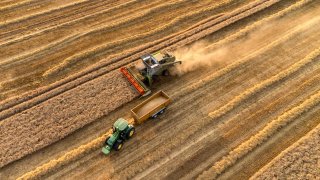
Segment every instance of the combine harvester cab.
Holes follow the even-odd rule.
[[[119,68],[122,73],[126,78],[134,87],[139,93],[142,96],[146,96],[150,94],[151,94],[151,90],[147,87],[152,85],[154,76],[159,76],[163,75],[164,76],[169,75],[169,71],[168,69],[178,63],[181,64],[181,61],[176,61],[176,57],[168,53],[163,53],[157,52],[159,53],[145,55],[141,57],[142,62],[144,66],[143,68],[139,69],[137,67],[133,66],[129,67],[130,68],[125,67]]]
[[[114,123],[113,127],[113,131],[112,135],[107,138],[105,142],[105,146],[102,148],[102,152],[106,155],[108,155],[112,149],[116,150],[116,151],[120,150],[123,146],[124,141],[129,139],[135,134],[135,129],[134,125],[129,123],[140,124],[151,118],[155,118],[164,112],[166,108],[171,102],[170,98],[167,94],[162,91],[159,91],[132,109],[131,112],[132,118],[128,120],[124,119],[125,118],[120,118]]]

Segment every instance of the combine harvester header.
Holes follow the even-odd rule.
[[[145,96],[149,95],[151,93],[150,89],[145,86],[145,85],[139,78],[135,77],[134,73],[129,69],[131,68],[121,67],[120,70],[125,76],[128,80],[135,88],[139,93],[140,95]]]

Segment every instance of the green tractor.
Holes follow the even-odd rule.
[[[111,149],[113,149],[117,151],[120,150],[123,146],[124,141],[129,139],[134,135],[135,131],[135,130],[134,126],[129,124],[128,121],[122,118],[120,118],[114,123],[113,127],[113,131],[112,135],[107,138],[105,142],[105,146],[102,148],[102,152],[106,155],[107,155],[110,153]]]

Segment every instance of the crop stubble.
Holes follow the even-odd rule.
[[[175,129],[180,133],[171,139],[166,142],[166,146],[165,147],[161,146],[154,150],[154,154],[152,160],[144,159],[139,160],[136,162],[137,164],[127,167],[122,174],[124,177],[128,177],[129,178],[145,170],[146,169],[142,169],[142,167],[150,166],[156,162],[154,161],[164,158],[167,153],[179,145],[177,142],[181,142],[185,139],[188,139],[190,135],[194,134],[197,131],[203,127],[207,124],[213,121],[222,116],[227,112],[223,106],[216,111],[223,112],[218,114],[220,115],[213,118],[203,120],[198,118],[197,122],[193,122],[192,126],[183,128],[181,129]],[[304,66],[299,66],[299,68],[297,69],[295,64],[288,69],[283,72],[286,72],[286,77],[290,76],[294,73],[291,69],[295,69],[297,70]],[[263,82],[267,82],[271,81],[276,84],[276,81],[273,81],[274,77],[279,77],[283,80],[282,72],[275,76]],[[309,56],[308,60],[304,59],[300,61],[301,62],[296,64],[299,64],[305,62],[305,63],[309,61],[316,61],[316,59],[309,60]],[[246,94],[252,91],[249,89],[242,94]],[[254,93],[250,93],[250,97],[252,97]],[[243,98],[240,104],[245,100]],[[169,144],[171,148],[169,150],[168,148]],[[264,86],[265,89],[268,86]]]
[[[211,22],[203,24],[199,24],[199,28],[192,29],[180,34],[180,32],[168,38],[164,38],[154,43],[149,43],[145,46],[138,47],[138,48],[123,54],[119,54],[114,57],[110,57],[110,60],[106,60],[98,63],[91,68],[71,76],[63,80],[53,84],[47,87],[40,88],[36,91],[27,94],[27,93],[22,96],[16,97],[6,101],[2,102],[1,111],[3,111],[25,101],[26,101],[53,89],[58,89],[58,87],[66,84],[72,81],[78,82],[74,84],[70,87],[64,89],[68,90],[71,89],[94,78],[95,78],[111,71],[123,65],[127,64],[136,60],[139,56],[143,54],[139,51],[145,52],[146,50],[151,51],[155,51],[167,46],[172,45],[171,48],[176,48],[180,46],[174,45],[174,43],[180,42],[180,45],[189,43],[207,35],[213,31],[217,31],[223,27],[231,24],[235,21],[248,16],[247,14],[238,16],[236,16],[237,19],[224,23],[229,18],[233,18],[241,12],[241,9],[237,10],[220,18],[215,19]],[[209,29],[204,33],[198,33],[205,29],[217,24],[218,26],[217,28]],[[273,4],[268,4],[257,10],[257,11],[262,9],[268,7]],[[3,117],[7,117],[9,115],[2,115],[0,119],[3,119]],[[88,77],[84,77],[81,80],[79,77],[85,76],[88,75]],[[106,67],[107,67],[105,71],[100,69]],[[253,5],[250,5],[249,8],[254,6],[254,2]],[[119,62],[122,58],[124,62]],[[243,9],[247,10],[248,6]],[[103,72],[98,72],[99,69]],[[251,13],[257,12],[255,10]],[[193,36],[195,34],[198,36]],[[113,63],[115,65],[112,67]],[[106,66],[112,66],[110,67]]]
[[[3,142],[1,145],[2,150],[0,161],[1,166],[22,157],[58,140],[98,118],[109,113],[111,111],[125,103],[130,101],[138,95],[134,90],[130,88],[127,81],[123,78],[120,72],[113,72],[87,83],[85,87],[80,86],[76,88],[76,92],[70,91],[62,94],[54,99],[50,99],[40,105],[32,107],[29,111],[24,111],[21,113],[10,117],[1,122],[0,126],[1,138]]]
[[[260,4],[260,3],[259,2],[259,4]],[[220,18],[220,20],[221,20],[221,19]]]
[[[39,139],[41,138],[36,139],[36,138],[32,140],[33,139],[29,137],[29,138],[31,142],[28,142],[28,144],[29,148],[24,148],[24,154],[21,150],[18,154],[18,157],[21,157],[36,150],[37,149],[42,147],[46,145],[49,141],[48,142],[41,140]],[[81,117],[87,120],[83,121],[79,121],[83,123],[81,123],[73,124],[71,127],[71,131],[67,130],[69,133],[82,126],[87,123],[91,121],[97,117],[102,115],[101,110],[99,115],[99,113],[98,113],[93,116],[86,118],[87,117],[82,115],[79,117],[83,116]],[[17,157],[13,157],[13,153],[6,152],[10,150],[5,150],[4,153],[8,156],[3,156],[2,163],[5,164],[16,159],[17,159]],[[113,109],[117,107],[122,103],[127,102],[135,96],[130,90],[129,92],[131,92],[131,95],[127,95],[132,98],[127,98],[127,97],[123,99],[118,101],[120,103],[111,107],[114,107],[110,109]],[[52,138],[54,139],[53,142],[56,141],[64,136],[68,134],[67,131],[64,135],[64,133],[58,134],[61,136],[53,136],[55,137],[48,136],[44,136],[45,140]],[[1,123],[1,126],[4,127],[4,125],[9,124],[11,125],[11,121],[13,120],[9,120],[13,117],[9,117],[5,121]],[[36,119],[39,119],[39,115],[38,118],[31,118],[29,119],[34,119],[30,122],[43,123],[42,121],[36,122]],[[26,118],[25,121],[17,120],[16,121],[19,125],[23,124],[24,121],[27,124]],[[33,145],[30,143],[39,141],[41,142],[37,145],[39,146]],[[49,99],[48,101],[50,102],[45,102],[40,105],[46,105],[51,104]],[[4,159],[6,158],[10,159],[8,162],[4,163]],[[29,113],[25,111],[21,113],[25,116],[25,115]],[[18,141],[20,142],[16,144],[22,143],[26,143],[28,141]],[[103,112],[107,112],[107,108],[103,108]],[[27,127],[33,124],[29,122],[28,123]],[[62,94],[58,99],[62,98],[64,94]],[[91,108],[88,109],[92,109],[91,105],[87,106]],[[71,112],[71,111],[68,113],[77,113],[75,112]],[[43,119],[47,119],[46,115]],[[84,104],[82,104],[82,107],[84,107]],[[15,113],[11,113],[12,116]],[[30,115],[34,116],[36,115],[32,114]],[[15,127],[13,124],[15,123],[12,123],[13,127]],[[49,131],[53,134],[54,132]],[[40,106],[39,106],[41,108],[45,108]],[[7,138],[11,136],[6,136]],[[8,132],[5,134],[8,135]],[[127,92],[129,91],[127,90],[125,91]],[[33,108],[37,108],[39,107],[35,107]],[[60,124],[60,128],[62,127]],[[67,94],[71,92],[66,93]],[[110,101],[113,102],[115,101]],[[16,116],[19,117],[21,116]],[[14,143],[9,143],[12,144]],[[5,146],[8,147],[10,146]]]
[[[305,136],[292,145],[282,152],[275,158],[265,166],[261,169],[253,176],[249,179],[270,179],[274,177],[281,178],[286,179],[284,178],[301,179],[315,179],[320,177],[320,165],[319,167],[320,158],[319,154],[320,150],[320,124],[316,127]],[[314,165],[318,164],[318,166]]]
[[[224,157],[208,170],[202,173],[199,177],[201,179],[205,179],[209,177],[215,178],[225,170],[225,169],[233,164],[240,158],[249,152],[254,148],[260,144],[281,128],[296,118],[296,117],[318,104],[320,100],[320,92],[318,92],[305,101],[300,105],[290,110],[268,124],[263,129],[246,141],[233,150],[226,156]],[[317,60],[320,53],[320,49],[318,49],[309,55],[304,59],[290,67],[288,70],[284,71],[276,76],[265,81],[248,90],[220,109],[209,114],[212,118],[216,118],[227,112],[234,107],[234,104],[238,104],[238,100],[241,101],[254,94],[289,75],[295,72],[304,66],[313,61]]]
[[[159,17],[160,11],[170,10],[170,6],[166,6],[166,4],[164,4],[155,7],[151,10],[145,10],[127,19],[125,25],[124,22],[113,23],[109,26],[91,29],[88,33],[84,33],[79,35],[70,42],[65,42],[54,48],[55,54],[51,51],[50,56],[43,50],[36,54],[31,54],[32,56],[27,55],[18,61],[14,58],[15,59],[14,63],[19,63],[22,59],[24,63],[28,60],[28,61],[41,60],[41,62],[46,64],[46,69],[42,64],[41,68],[37,68],[37,73],[43,73],[43,71],[47,70],[47,66],[49,67],[60,64],[54,63],[58,61],[56,60],[62,61],[66,58],[65,62],[76,62],[87,63],[90,59],[90,63],[99,61],[103,57],[105,57],[106,51],[110,56],[110,47],[98,52],[93,51],[98,44],[108,44],[113,39],[109,39],[114,36],[111,34],[118,34],[117,36],[121,35],[122,38],[125,38],[129,28],[127,26],[137,29],[137,33],[140,31],[145,31],[145,28],[143,28],[142,23],[137,23],[143,21],[144,21],[154,15],[158,15],[154,17]],[[2,48],[4,56],[7,52],[14,53],[13,50],[19,49],[21,52],[23,47],[24,48],[28,47],[27,50],[31,49],[30,48],[30,43],[24,42],[25,43],[20,42],[8,51]],[[35,75],[30,73],[28,76],[22,76],[12,82],[4,83],[4,87],[9,87],[14,84],[19,82],[23,83],[22,80]],[[186,10],[186,2],[184,3],[178,3],[174,6],[182,6],[181,11]],[[44,40],[49,38],[53,38],[58,35],[52,35],[46,34],[42,39]],[[30,38],[32,45],[37,42],[34,38]],[[165,15],[166,17],[179,12],[172,12]],[[167,18],[159,22],[165,23]],[[114,48],[119,50],[118,46],[111,46]],[[25,64],[21,66],[20,70],[26,70],[21,67],[26,65]],[[159,12],[153,11],[157,8]],[[206,5],[207,3],[203,2],[202,4]],[[205,8],[203,7],[194,7],[197,8]],[[82,54],[78,52],[83,51]],[[168,2],[167,5],[172,3]],[[116,27],[112,27],[115,24]],[[152,25],[151,27],[157,27]],[[110,36],[106,36],[107,33]],[[11,61],[10,59],[5,61]],[[118,30],[113,30],[116,28]],[[71,46],[74,48],[69,48]],[[126,46],[125,48],[130,48]],[[199,17],[200,15],[196,16]]]
[[[185,31],[181,31],[173,35],[144,45],[123,53],[112,56],[109,58],[104,60],[89,68],[85,70],[70,76],[64,79],[46,87],[40,88],[35,91],[23,94],[22,96],[16,97],[6,101],[2,102],[0,109],[1,111],[5,110],[22,102],[23,102],[54,89],[73,81],[77,80],[77,83],[76,83],[70,87],[64,89],[71,89],[96,77],[100,76],[128,63],[132,62],[147,51],[154,51],[169,45],[174,42],[168,43],[167,41],[177,35],[181,38],[176,37],[174,38],[180,40],[186,38],[186,35],[182,36],[181,34]],[[196,32],[192,31],[188,36],[190,36],[197,32],[206,27],[200,26]],[[120,63],[119,60],[122,60],[123,63]],[[117,65],[111,66],[116,63],[118,63]],[[101,68],[107,67],[105,70]],[[193,27],[197,29],[197,26]],[[87,75],[87,77],[83,77]],[[100,70],[100,72],[97,71]]]
[[[175,137],[169,141],[166,142],[166,147],[162,147],[162,146],[156,149],[155,148],[153,152],[154,154],[153,159],[160,159],[165,157],[164,154],[165,156],[168,152],[168,150],[170,150],[174,149],[174,147],[178,146],[177,142],[181,142],[182,140],[182,136],[187,139],[188,139],[188,137],[184,137],[191,132],[191,135],[195,127],[195,123],[197,122],[194,122],[192,126],[192,127],[187,128],[186,126],[187,130],[183,129],[175,129],[179,132],[178,136],[180,137]],[[142,159],[137,161],[138,165],[136,164],[131,166],[130,164],[129,167],[124,170],[123,169],[124,173],[120,173],[124,176],[126,176],[130,177],[134,174],[138,173],[142,171],[141,168],[155,163],[149,159]],[[168,148],[169,146],[173,145],[173,148]],[[182,135],[180,136],[179,134],[181,133]],[[200,121],[200,119],[196,120],[199,121]],[[290,72],[290,68],[288,71]],[[164,132],[162,131],[161,131],[162,133]],[[130,167],[130,171],[129,169]]]

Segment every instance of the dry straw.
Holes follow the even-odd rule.
[[[212,118],[216,118],[221,116],[225,114],[231,110],[243,101],[263,90],[280,81],[286,78],[292,74],[296,72],[308,64],[314,62],[318,61],[318,57],[320,53],[320,48],[314,51],[306,57],[300,61],[292,65],[291,67],[267,80],[260,83],[247,90],[233,99],[233,100],[229,102],[225,105],[217,110],[210,113],[208,115]]]
[[[29,4],[33,2],[35,0],[26,0],[13,4],[1,7],[0,6],[0,11],[5,11],[16,8],[17,7]]]
[[[214,164],[209,170],[203,172],[197,179],[209,179],[207,178],[213,179],[217,178],[217,176],[223,172],[229,167],[236,163],[236,161],[250,152],[254,149],[272,136],[281,128],[285,126],[293,121],[303,113],[308,111],[320,102],[320,91],[319,91],[311,96],[306,100],[299,105],[287,111],[283,114],[270,122],[261,130],[256,134],[252,136],[246,141],[241,144],[233,150],[231,151],[219,161]]]
[[[38,16],[42,16],[53,12],[58,10],[62,10],[62,9],[81,4],[85,2],[90,2],[90,0],[80,0],[82,1],[77,1],[77,2],[61,6],[56,7],[51,9],[39,12],[29,15],[23,16],[13,20],[4,22],[5,23],[0,23],[0,26],[5,26],[9,24],[18,23],[27,19],[29,19]],[[16,8],[16,7],[30,4],[34,2],[34,0],[26,0],[6,7],[0,8],[0,11],[12,9]]]
[[[127,6],[136,2],[140,0],[136,0],[134,1],[130,1],[126,3],[123,3],[118,6],[114,6],[110,8],[106,9],[102,11],[97,11],[99,12],[95,13],[79,18],[55,25],[56,26],[50,26],[40,30],[34,31],[36,32],[29,33],[26,35],[21,35],[11,40],[9,40],[3,43],[0,43],[0,47],[14,43],[18,43],[22,41],[27,39],[31,39],[33,37],[42,35],[59,28],[67,27],[77,23],[80,21],[84,21],[90,18],[103,14],[107,13],[111,10],[113,10],[121,8]],[[62,7],[57,9],[57,8],[49,10],[49,11],[38,13],[27,16],[20,20],[21,19],[11,21],[4,24],[3,25],[7,26],[8,24],[17,23],[23,20],[25,20],[36,17],[37,16],[42,16],[44,15],[40,13],[49,14],[54,11],[61,11],[71,6],[74,6],[84,4],[80,2],[82,2],[87,3],[85,2],[89,2],[92,0],[86,0],[82,1],[78,1],[77,3],[70,4],[66,6],[62,6]],[[76,34],[73,34],[69,36],[73,36]]]
[[[43,102],[39,106],[35,106],[31,109],[15,116],[12,116],[0,122],[0,137],[3,141],[0,145],[2,150],[0,153],[0,167],[7,165],[7,164],[23,157],[51,144],[60,140],[73,132],[111,112],[122,105],[131,101],[139,94],[131,88],[126,80],[121,78],[122,74],[117,71],[113,71],[105,76],[83,86],[75,88],[75,91],[63,93],[47,101]],[[117,96],[112,95],[117,94]]]
[[[172,5],[172,3],[168,3],[157,6],[151,9],[145,10],[145,12],[139,13],[135,16],[131,16],[121,21],[117,21],[113,23],[109,24],[93,29],[79,33],[75,33],[51,43],[47,44],[47,45],[42,47],[18,56],[11,57],[0,63],[7,65],[14,63],[18,63],[22,61],[25,62],[28,57],[38,57],[34,54],[39,54],[48,51],[57,46],[61,46],[80,40],[89,36],[104,32],[105,31],[110,31],[113,29],[130,22],[138,20],[142,17],[149,15],[156,11]],[[48,70],[43,73],[43,76],[46,77],[57,73],[62,70],[67,66],[72,64],[84,58],[97,54],[100,48],[98,46],[85,51],[74,55],[65,59],[59,64]],[[107,47],[104,50],[117,45],[113,42],[109,43],[110,42],[106,43]],[[49,31],[53,30],[53,28],[48,28],[50,29],[40,32],[43,34]],[[26,39],[31,38],[29,34],[26,38]],[[29,58],[28,62],[34,59]],[[55,28],[59,28],[56,25]],[[38,36],[41,34],[37,34]],[[70,23],[72,22],[67,22]],[[12,43],[14,42],[9,42]]]
[[[205,27],[201,26],[206,23],[208,19],[207,19],[196,24],[187,29],[174,34],[154,42],[148,43],[142,46],[140,46],[132,50],[110,57],[111,60],[102,61],[91,67],[87,69],[55,83],[51,85],[40,88],[36,90],[31,93],[24,94],[21,96],[11,98],[1,103],[0,110],[0,120],[7,118],[15,114],[47,100],[53,97],[84,83],[109,72],[120,66],[122,66],[133,61],[137,58],[142,55],[143,51],[148,49],[148,51],[155,51],[159,50],[159,48],[170,45],[173,43],[192,35],[200,31],[208,25],[204,25]],[[208,32],[204,33],[201,33],[201,37],[205,36]],[[217,16],[209,19],[214,19],[222,15],[217,15]],[[196,40],[200,37],[195,38],[191,37],[190,39]],[[175,41],[169,39],[175,36]],[[201,29],[196,31],[192,28],[196,28]],[[107,66],[109,68],[103,68]],[[209,22],[209,27],[211,22]]]
[[[132,51],[127,51],[129,53],[117,55],[120,57],[114,58],[110,61],[106,62],[102,62],[91,68],[87,69],[87,71],[84,71],[71,76],[61,81],[55,83],[49,86],[43,87],[31,93],[24,94],[23,96],[15,97],[1,103],[0,110],[0,120],[7,118],[18,112],[20,112],[49,99],[50,98],[63,92],[73,88],[96,77],[109,72],[109,68],[103,71],[97,71],[101,68],[107,65],[111,65],[113,63],[129,56],[135,55],[132,57],[127,60],[133,61],[135,58],[140,56],[138,52],[140,52],[148,47],[153,46],[156,48],[151,48],[157,50],[157,49],[154,45],[158,44],[162,46],[167,45],[166,41],[170,39],[171,37],[181,35],[185,32],[198,26],[200,26],[208,21],[207,19],[192,26],[186,30],[173,34],[173,36],[167,37],[153,43],[149,43],[142,47],[139,47]],[[35,99],[26,103],[22,102],[27,101],[34,98]],[[220,16],[222,15],[218,15],[213,18],[209,18],[209,20]],[[41,98],[35,98],[41,94]],[[90,73],[94,71],[94,73]],[[64,87],[60,87],[64,85]],[[52,91],[48,93],[48,91]],[[137,53],[136,55],[133,54]],[[44,94],[47,93],[47,95]]]
[[[117,27],[136,20],[144,16],[151,14],[150,12],[154,12],[154,9],[163,8],[164,8],[169,5],[167,4],[162,4],[159,8],[159,5],[152,9],[145,10],[145,13],[140,13],[120,21],[117,21],[113,23],[102,26],[79,33],[74,33],[67,36],[69,37],[64,37],[70,39],[68,42],[67,40],[63,43],[60,42],[60,46],[64,44],[72,42],[78,40],[80,40],[88,36],[106,31],[111,30]],[[19,37],[19,38],[1,45],[1,46],[6,45],[9,43],[16,43],[20,41],[25,39],[29,39],[34,36],[39,36],[49,32],[53,30],[64,26],[68,26],[75,23],[77,21],[82,20],[82,18],[80,19],[61,24],[57,26],[51,27],[36,33],[37,34],[31,34],[27,35],[24,37]],[[30,56],[45,50],[51,49],[55,46],[56,42],[53,42],[46,46],[27,53],[21,56],[16,57],[12,58],[6,60],[6,62],[13,62],[15,63],[23,60],[27,57]],[[112,8],[113,10],[122,7],[122,6],[118,7],[114,7]],[[60,41],[62,40],[57,40]]]
[[[289,147],[283,151],[276,157],[266,165],[263,167],[250,178],[251,180],[258,179],[263,179],[274,176],[275,174],[280,178],[279,174],[289,179],[293,176],[303,175],[296,178],[301,179],[307,177],[311,179],[315,179],[320,176],[320,166],[316,167],[317,156],[319,147],[315,146],[316,144],[320,144],[320,123],[306,135],[293,144]],[[306,168],[306,166],[301,166],[305,164],[311,164],[312,168]],[[315,156],[312,156],[312,153],[315,153]],[[299,167],[299,162],[302,162]],[[303,172],[302,174],[298,171]]]
[[[87,57],[91,56],[96,55],[103,52],[112,47],[118,46],[125,43],[130,42],[149,36],[153,34],[157,34],[163,31],[180,23],[186,19],[190,18],[193,16],[201,14],[216,8],[221,5],[229,2],[232,0],[228,0],[221,3],[212,5],[204,9],[199,10],[188,13],[186,15],[175,18],[169,22],[164,25],[154,29],[145,33],[138,34],[127,38],[112,42],[109,42],[92,48],[83,52],[81,52],[70,57],[69,57],[62,62],[56,66],[46,71],[43,75],[45,77],[51,76],[61,71],[70,65],[75,63]],[[141,18],[142,16],[146,16],[151,14],[157,11],[162,10],[167,7],[171,7],[171,6],[176,4],[178,2],[170,3],[161,5],[154,8],[138,15],[135,19]],[[130,19],[123,22],[118,22],[114,24],[109,27],[104,27],[95,31],[100,31],[98,32],[104,31],[110,28],[111,29],[119,26],[125,23],[133,21],[130,16]],[[90,34],[95,33],[91,30]],[[84,36],[89,34],[85,33]]]
[[[45,167],[44,165],[39,167],[35,170],[30,172],[23,176],[23,177],[27,178],[34,177],[39,177],[47,172],[52,171],[55,169],[59,168],[61,165],[66,164],[73,160],[73,159],[64,158],[60,157],[62,158],[57,158],[59,159],[59,163],[55,163],[56,161],[57,160],[53,160],[48,163],[46,163]],[[136,173],[138,167],[133,168],[135,169],[127,169],[129,170],[127,175],[130,176],[131,176],[135,173]],[[159,152],[157,157],[160,158],[164,156],[165,156],[166,152],[165,150],[162,152],[159,151]],[[186,137],[182,138],[178,137],[173,139],[178,140],[176,139],[181,140],[185,138]],[[80,157],[83,155],[80,153],[75,154]],[[89,149],[91,149],[89,145],[85,146]],[[70,153],[68,153],[67,154],[62,157],[65,157]],[[98,142],[97,140],[93,140],[94,142]],[[76,158],[76,156],[72,156],[74,157],[75,160]],[[141,162],[142,164],[146,162]],[[92,144],[90,145],[92,146],[94,145]],[[142,166],[142,167],[146,168],[143,166]],[[219,76],[214,76],[217,77]],[[178,95],[177,93],[176,95]],[[99,137],[98,139],[100,139]],[[249,31],[249,28],[248,29]]]
[[[178,94],[177,99],[186,94],[188,94],[196,89],[197,89],[218,78],[234,70],[243,66],[248,62],[254,57],[273,48],[278,45],[292,38],[298,34],[301,30],[301,27],[298,26],[295,30],[290,32],[290,33],[275,41],[271,43],[257,51],[242,59],[231,64],[217,72],[187,87],[182,89],[175,94]],[[245,27],[238,32],[212,45],[209,46],[212,47],[218,47],[223,44],[227,44],[237,39],[242,36],[247,34],[258,27],[262,24],[281,17],[293,11],[310,2],[312,0],[302,0],[292,5],[285,9],[270,16]]]
[[[56,159],[50,161],[38,167],[34,170],[25,174],[17,179],[20,180],[28,179],[32,179],[40,177],[40,176],[50,172],[51,171],[62,166],[68,162],[72,161],[79,158],[85,154],[90,152],[95,149],[101,147],[101,145],[105,140],[112,132],[112,130],[109,130],[108,132],[88,143],[84,145],[79,146],[79,147],[68,152],[62,156]]]
[[[263,24],[267,22],[267,21],[271,22],[282,17],[287,14],[303,6],[312,1],[313,0],[302,0],[276,13],[261,20],[257,21],[250,25],[249,25],[242,29],[238,32],[222,40],[212,44],[207,47],[208,49],[214,47],[218,47],[222,45],[222,44],[226,44],[235,40],[239,38],[248,34],[249,32],[254,30],[259,27]]]

